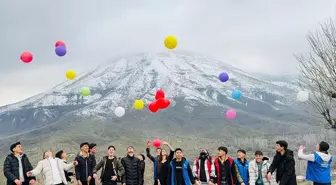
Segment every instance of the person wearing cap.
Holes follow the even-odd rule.
[[[4,175],[7,179],[6,185],[26,185],[35,184],[36,182],[36,178],[32,176],[30,177],[26,176],[27,172],[32,170],[33,168],[26,154],[23,153],[23,148],[20,142],[16,142],[10,146],[10,149],[11,153],[5,158],[3,169]]]
[[[78,163],[78,164],[75,169],[76,178],[77,182],[78,185],[93,185],[95,184],[95,180],[92,178],[92,174],[93,170],[96,165],[96,162],[92,155],[89,154],[89,143],[85,142],[81,144],[80,145],[80,150],[81,150],[79,154],[75,159]]]
[[[61,159],[66,165],[67,163],[67,156],[66,152],[62,151],[64,150],[59,150],[61,151],[58,151],[55,155],[56,158]],[[71,182],[71,177],[75,175],[74,174],[73,172],[68,172],[70,171],[66,170],[64,171],[67,182]]]
[[[278,140],[280,141],[276,141],[276,155],[275,155],[267,173],[267,177],[269,181],[272,179],[272,175],[276,170],[276,182],[280,185],[297,185],[296,175],[295,170],[295,166],[294,153],[292,150],[288,149],[288,144],[287,142],[283,140]]]
[[[301,159],[307,160],[308,162],[306,173],[306,180],[313,181],[314,185],[331,185],[331,164],[334,158],[331,154],[328,153],[329,147],[329,143],[323,141],[316,145],[316,152],[307,155],[303,153],[303,151],[305,147],[301,145],[299,148],[298,153],[298,157]]]
[[[252,185],[277,185],[277,184],[274,177],[269,180],[267,178],[267,172],[271,165],[269,161],[269,158],[263,156],[263,153],[260,151],[256,151],[255,154],[255,159],[251,161],[250,161],[248,170],[249,172],[249,184]]]
[[[43,160],[39,161],[36,167],[32,170],[26,173],[28,177],[32,176],[36,176],[40,174],[42,174],[44,185],[66,185],[68,184],[65,176],[64,170],[69,170],[72,168],[76,165],[77,165],[77,161],[72,162],[74,163],[69,164],[65,164],[61,159],[53,157],[53,153],[49,151],[43,153]]]
[[[111,145],[111,146],[108,147],[107,156],[103,157],[101,161],[97,164],[93,170],[93,178],[96,179],[97,179],[97,170],[98,172],[101,168],[101,172],[100,179],[102,183],[102,185],[117,185],[118,177],[119,175],[119,177],[124,175],[124,168],[120,161],[115,154],[115,147]]]
[[[215,176],[215,168],[213,164],[212,157],[207,150],[203,149],[200,153],[198,157],[197,156],[193,163],[193,169],[192,167],[193,174],[196,180],[200,182],[198,183],[201,185],[205,184],[204,185],[209,183],[211,179],[210,178],[211,176]]]
[[[248,185],[249,183],[249,171],[248,173],[249,161],[245,158],[246,156],[246,151],[242,149],[239,149],[237,152],[237,159],[234,160],[234,161],[236,165],[240,176],[242,180],[242,182],[239,182],[238,185]]]
[[[140,159],[139,160],[136,156],[135,158],[135,150],[133,146],[128,146],[127,149],[127,156],[122,158],[121,161],[122,165],[123,165],[125,170],[125,174],[123,177],[123,185],[144,185],[141,183],[143,183],[142,179],[143,179],[141,170],[141,166]]]
[[[212,182],[219,185],[235,185],[240,182],[243,182],[241,178],[239,179],[238,180],[239,174],[239,173],[233,159],[231,157],[227,156],[228,151],[227,147],[221,146],[219,147],[218,148],[218,155],[219,156],[214,159],[215,171],[215,176],[212,177]]]

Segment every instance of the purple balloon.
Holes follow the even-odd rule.
[[[62,45],[58,46],[55,48],[55,53],[59,56],[65,56],[66,54],[66,50],[65,46],[60,46]]]
[[[225,82],[229,80],[229,75],[226,73],[224,72],[219,75],[219,79],[221,82]]]

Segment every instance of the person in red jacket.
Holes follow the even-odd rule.
[[[236,164],[235,166],[234,161],[231,157],[227,156],[228,150],[226,147],[222,146],[221,145],[218,149],[218,157],[217,157],[214,159],[215,171],[216,176],[212,177],[212,182],[218,185],[233,185],[237,184],[238,180],[237,173]]]

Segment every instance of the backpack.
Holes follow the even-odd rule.
[[[207,160],[207,167],[208,173],[210,176],[211,172],[212,160],[212,156],[209,156]],[[199,167],[199,157],[196,157],[196,165],[195,163],[196,167],[196,172],[198,176]],[[200,177],[196,177],[198,178]]]

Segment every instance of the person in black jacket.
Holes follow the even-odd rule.
[[[276,171],[276,182],[280,185],[297,185],[295,170],[295,163],[293,151],[292,151],[288,149],[287,150],[288,144],[286,141],[280,140],[276,142],[276,154],[273,159],[273,161],[268,171],[267,176],[267,177],[270,182],[272,175],[273,172]]]
[[[96,165],[96,162],[94,158],[89,153],[89,143],[85,142],[80,145],[81,152],[80,153],[75,159],[78,163],[78,164],[75,169],[76,177],[78,185],[89,185],[87,184],[93,185],[95,184],[95,180],[92,178],[92,174],[93,170]]]
[[[144,180],[145,166],[145,156],[143,154],[139,154],[138,157],[138,158],[140,161],[139,166],[140,164],[140,169],[142,178],[141,181],[142,183],[140,184],[144,184]]]
[[[140,160],[136,157],[135,156],[135,151],[133,146],[129,146],[127,149],[127,156],[121,159],[121,162],[124,167],[125,171],[125,174],[123,178],[123,185],[143,185],[142,179],[143,179],[141,171]]]
[[[33,170],[33,168],[26,154],[23,154],[23,148],[20,142],[16,142],[10,146],[10,149],[12,153],[7,156],[4,162],[4,168],[3,166],[4,175],[7,179],[7,185],[24,185],[35,184],[36,182],[36,178],[34,177],[27,177],[27,172]]]
[[[61,159],[66,165],[67,163],[67,156],[66,152],[65,152],[62,150],[58,151],[55,155],[55,157]],[[73,172],[65,171],[64,171],[67,182],[71,182],[71,177],[75,175],[74,174]]]

